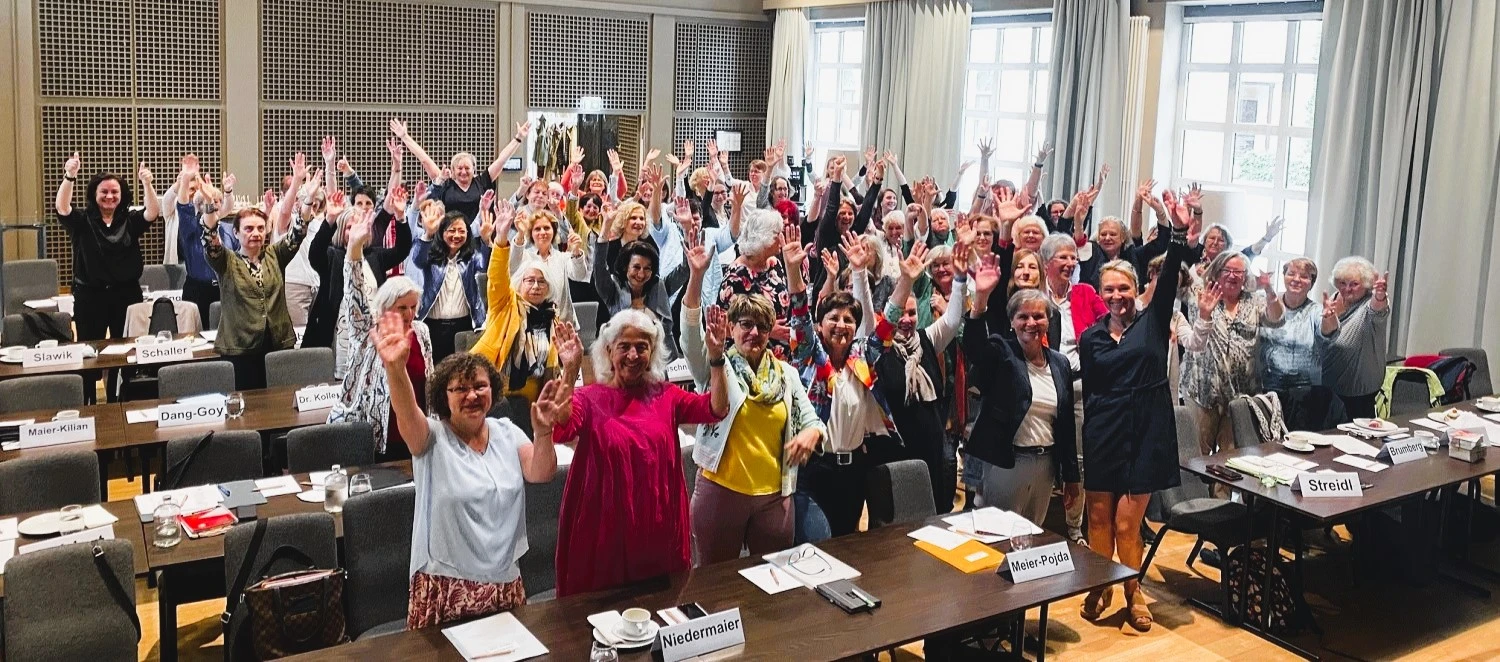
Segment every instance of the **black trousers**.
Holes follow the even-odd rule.
[[[270,338],[269,333],[264,333],[258,346],[236,355],[226,355],[222,357],[233,365],[235,372],[236,390],[262,389],[266,387],[265,357],[271,352],[282,348],[276,345],[275,341]]]
[[[74,283],[72,291],[75,302],[73,318],[77,329],[77,339],[81,341],[106,339],[106,332],[110,338],[123,339],[126,311],[129,305],[143,301],[143,297],[138,283],[117,284],[105,286],[85,286]]]
[[[460,332],[473,330],[473,324],[469,317],[448,319],[437,319],[429,318],[424,322],[428,327],[432,341],[433,359],[434,366],[456,351],[455,335]]]
[[[798,473],[799,491],[807,492],[825,514],[832,536],[839,536],[857,532],[860,518],[863,512],[868,491],[868,477],[872,468],[880,464],[906,458],[906,450],[890,437],[867,437],[863,448],[850,454],[849,464],[838,464],[838,455],[830,453],[814,454]]]
[[[212,303],[220,301],[220,288],[216,281],[202,281],[191,278],[186,278],[183,289],[183,300],[195,304],[199,311],[202,328],[206,330],[213,330],[210,321],[210,308]]]
[[[1355,418],[1372,418],[1376,416],[1375,400],[1379,392],[1358,396],[1338,396],[1344,407],[1347,418],[1345,422],[1351,421]]]

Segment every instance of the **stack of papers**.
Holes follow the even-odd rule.
[[[777,571],[810,588],[834,581],[859,577],[860,573],[812,544],[804,544],[788,550],[765,555],[764,559],[776,567]]]
[[[1448,429],[1448,425],[1428,418],[1420,418],[1409,421],[1411,424],[1437,431],[1444,431]]]
[[[1346,435],[1331,436],[1331,435],[1327,437],[1335,448],[1343,453],[1351,455],[1360,455],[1373,458],[1379,454],[1379,448],[1373,446],[1367,443]]]
[[[948,530],[929,525],[908,533],[908,536],[920,541],[924,541],[942,550],[951,550],[971,540],[970,537]]]
[[[1292,467],[1272,461],[1264,457],[1250,456],[1242,456],[1230,459],[1224,464],[1234,469],[1257,478],[1271,477],[1279,483],[1289,485],[1294,481],[1300,472]]]
[[[517,620],[512,613],[506,612],[442,630],[443,634],[464,658],[469,661],[482,659],[511,661],[527,659],[547,654],[549,650]]]
[[[943,521],[950,525],[949,530],[987,544],[1008,540],[1012,533],[1023,527],[1031,535],[1039,535],[1044,531],[1019,514],[993,507],[987,507],[945,517]]]
[[[293,475],[284,475],[254,480],[257,489],[263,497],[269,497],[299,493],[303,490]]]
[[[126,410],[127,424],[154,423],[159,419],[158,409],[154,407],[146,409],[132,410]]]
[[[135,496],[134,500],[139,514],[144,518],[150,518],[155,510],[167,496],[171,496],[174,503],[178,505],[182,514],[187,514],[204,511],[217,505],[223,501],[223,495],[217,485],[211,484],[173,490],[159,491]]]
[[[1335,462],[1377,473],[1390,467],[1388,465],[1374,460],[1370,460],[1354,455],[1344,455],[1334,459]]]
[[[135,347],[134,343],[122,343],[118,344],[111,344],[98,351],[100,355],[122,355],[127,354],[132,351]]]
[[[1264,460],[1292,468],[1300,472],[1308,471],[1318,466],[1318,463],[1300,459],[1280,452],[1265,456]]]
[[[803,584],[795,580],[791,576],[780,570],[770,563],[739,570],[739,574],[768,594],[776,594],[784,591],[803,586]]]

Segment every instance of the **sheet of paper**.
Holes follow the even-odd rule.
[[[930,543],[943,550],[951,550],[968,541],[968,537],[943,529],[929,525],[908,533],[909,537]]]
[[[75,543],[114,539],[113,526],[105,526],[80,531],[55,537],[26,545],[19,545],[14,552],[18,555]]]
[[[1334,459],[1334,461],[1343,464],[1376,473],[1389,467],[1388,465],[1378,462],[1351,455],[1345,455]]]
[[[132,410],[126,410],[127,424],[132,424],[153,423],[158,421],[158,409],[154,407],[146,409]]]
[[[283,475],[274,477],[255,480],[256,489],[265,497],[269,497],[299,493],[303,490],[293,475]]]
[[[85,507],[81,511],[83,522],[85,528],[95,528],[110,525],[119,520],[118,517],[112,514],[101,505],[96,504]]]
[[[127,354],[135,348],[134,343],[122,343],[118,344],[111,344],[98,351],[100,355],[122,355]]]
[[[959,533],[979,540],[987,544],[1007,540],[1018,524],[1024,525],[1031,536],[1044,532],[1028,520],[1016,513],[992,507],[985,507],[968,512],[951,515],[944,518],[944,522],[950,525],[951,529]]]
[[[1275,463],[1290,467],[1299,471],[1308,471],[1318,466],[1317,463],[1302,459],[1282,453],[1275,453],[1263,457],[1266,460]]]
[[[18,530],[18,518],[12,517],[13,518],[0,519],[0,540],[12,540],[19,537]]]
[[[198,335],[199,335],[205,339],[212,341],[216,340],[217,330],[201,330]]]
[[[527,659],[547,654],[549,650],[510,613],[506,612],[442,630],[443,634],[465,659],[471,661],[479,659],[513,661]]]
[[[1231,459],[1224,463],[1229,467],[1256,477],[1270,476],[1280,483],[1290,485],[1295,479],[1299,471],[1292,467],[1272,461],[1265,457],[1251,456],[1242,456]]]
[[[812,544],[803,544],[788,550],[764,555],[764,559],[795,580],[811,588],[828,582],[859,577],[861,573]]]
[[[22,425],[26,425],[35,423],[35,418],[28,418],[26,419],[19,419],[4,421],[0,421],[0,427],[18,427]]]
[[[1426,418],[1421,418],[1410,420],[1411,424],[1437,431],[1443,431],[1449,427],[1442,423]]]
[[[1500,413],[1496,413],[1494,414],[1487,414],[1482,417],[1495,422],[1500,422]]]
[[[326,484],[326,480],[331,473],[331,471],[314,471],[309,473],[309,481],[312,487],[320,490],[323,489]]]
[[[1343,453],[1350,455],[1360,455],[1370,457],[1375,457],[1379,452],[1380,449],[1365,442],[1346,435],[1328,436],[1328,437],[1336,449]]]
[[[184,514],[206,510],[222,502],[223,496],[216,485],[202,485],[174,490],[160,491],[134,496],[138,514],[149,517],[169,494]]]
[[[227,394],[217,393],[209,393],[205,394],[183,397],[177,400],[177,404],[223,404],[227,398]]]
[[[739,570],[740,575],[768,594],[775,594],[802,586],[802,584],[776,568],[771,563],[761,565]]]
[[[0,574],[3,574],[5,566],[9,559],[13,557],[15,553],[15,540],[0,540]]]

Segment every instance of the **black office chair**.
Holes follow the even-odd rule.
[[[363,639],[404,631],[406,626],[409,597],[409,564],[415,496],[414,485],[402,485],[351,497],[345,503],[343,512],[344,540],[347,576],[344,593],[347,632],[352,638]],[[533,556],[536,551],[534,536],[529,535],[527,539],[533,543],[532,550],[522,558]]]
[[[129,541],[118,539],[68,545],[29,553],[10,559],[5,568],[6,597],[3,613],[4,657],[9,660],[87,660],[91,662],[135,662],[141,631],[135,603],[133,550]]]

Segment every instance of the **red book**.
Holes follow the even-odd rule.
[[[189,536],[195,538],[222,534],[239,521],[232,511],[222,505],[201,512],[181,515],[180,519],[185,530]]]

